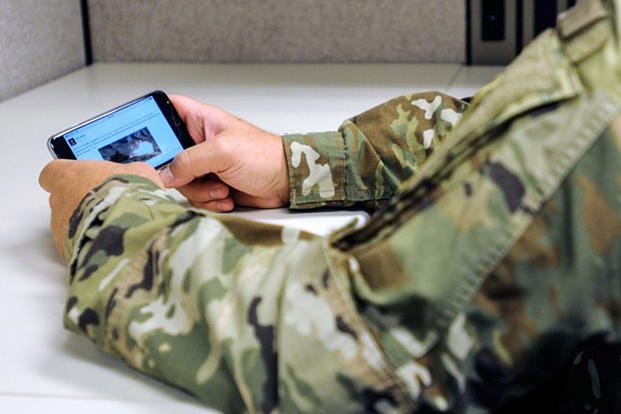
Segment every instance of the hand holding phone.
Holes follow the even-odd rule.
[[[236,205],[265,208],[280,207],[286,205],[289,199],[289,181],[283,141],[280,136],[261,129],[217,107],[182,96],[170,97],[197,144],[184,151],[184,156],[175,158],[172,163],[161,171],[159,177],[166,186],[177,188],[194,206],[220,212],[232,210]]]
[[[169,187],[176,187],[195,206],[216,211],[229,211],[237,204],[254,207],[278,207],[287,204],[289,194],[287,166],[281,137],[258,128],[216,107],[181,96],[168,97],[162,91],[155,91],[104,113],[52,136],[48,142],[48,146],[55,159],[101,160],[125,163],[143,161],[158,170],[171,163],[158,177]],[[186,148],[186,156],[172,160]],[[196,135],[191,138],[184,122]]]
[[[158,169],[171,162],[176,155],[184,149],[195,144],[167,95],[160,90],[150,93],[58,133],[49,138],[48,147],[54,158],[85,160],[106,160],[120,163],[145,162]]]

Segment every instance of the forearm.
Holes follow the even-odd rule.
[[[84,333],[108,353],[121,357],[138,370],[182,388],[224,412],[268,412],[276,406],[283,412],[363,411],[363,393],[372,390],[378,394],[399,389],[381,356],[381,352],[357,312],[347,288],[347,276],[331,263],[322,240],[298,231],[185,208],[175,203],[148,181],[134,177],[117,177],[86,198],[72,221],[68,246],[72,257],[70,265],[70,295],[65,322],[68,329]],[[372,365],[365,356],[370,352],[377,356]]]
[[[333,132],[289,135],[283,137],[285,151],[288,164],[291,208],[310,208],[324,206],[347,206],[359,203],[372,208],[379,207],[394,195],[402,181],[414,174],[457,122],[466,108],[464,102],[436,92],[430,92],[396,98],[344,122],[338,131]]]

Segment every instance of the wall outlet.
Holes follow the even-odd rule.
[[[542,31],[555,25],[557,15],[575,4],[576,0],[466,0],[468,36],[467,43],[467,64],[490,65],[501,65],[509,63],[528,43]]]

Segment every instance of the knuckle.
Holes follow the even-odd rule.
[[[48,163],[41,171],[38,178],[40,186],[47,190],[51,182],[53,182],[53,175],[57,172],[58,168],[58,160],[55,160]]]
[[[176,158],[172,161],[171,167],[176,175],[177,174],[188,169],[191,164],[191,158],[189,154],[189,151],[185,150],[178,154]]]
[[[229,150],[230,146],[227,139],[223,139],[221,138],[219,139],[214,139],[211,145],[211,150],[215,153],[219,155],[227,154]]]
[[[217,187],[218,195],[220,198],[224,198],[229,197],[230,193],[230,190],[228,186],[224,185],[221,185]]]

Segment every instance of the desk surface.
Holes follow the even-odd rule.
[[[0,303],[4,304],[0,317],[0,412],[31,412],[62,413],[84,411],[92,413],[158,413],[172,411],[179,413],[210,412],[191,397],[134,371],[120,362],[101,353],[87,339],[65,332],[62,327],[62,312],[66,297],[63,265],[54,253],[48,227],[49,214],[46,194],[38,188],[37,179],[40,169],[51,159],[44,143],[51,134],[153,89],[184,94],[215,104],[275,133],[285,133],[333,130],[345,119],[399,94],[434,89],[460,97],[470,95],[499,71],[499,67],[464,67],[454,64],[426,65],[395,64],[375,65],[214,65],[146,64],[97,64],[78,71],[0,104],[0,136],[4,157],[0,182],[5,190],[0,208]],[[292,215],[283,209],[240,213],[243,217],[304,228],[323,234],[365,214],[353,212],[324,212]]]

